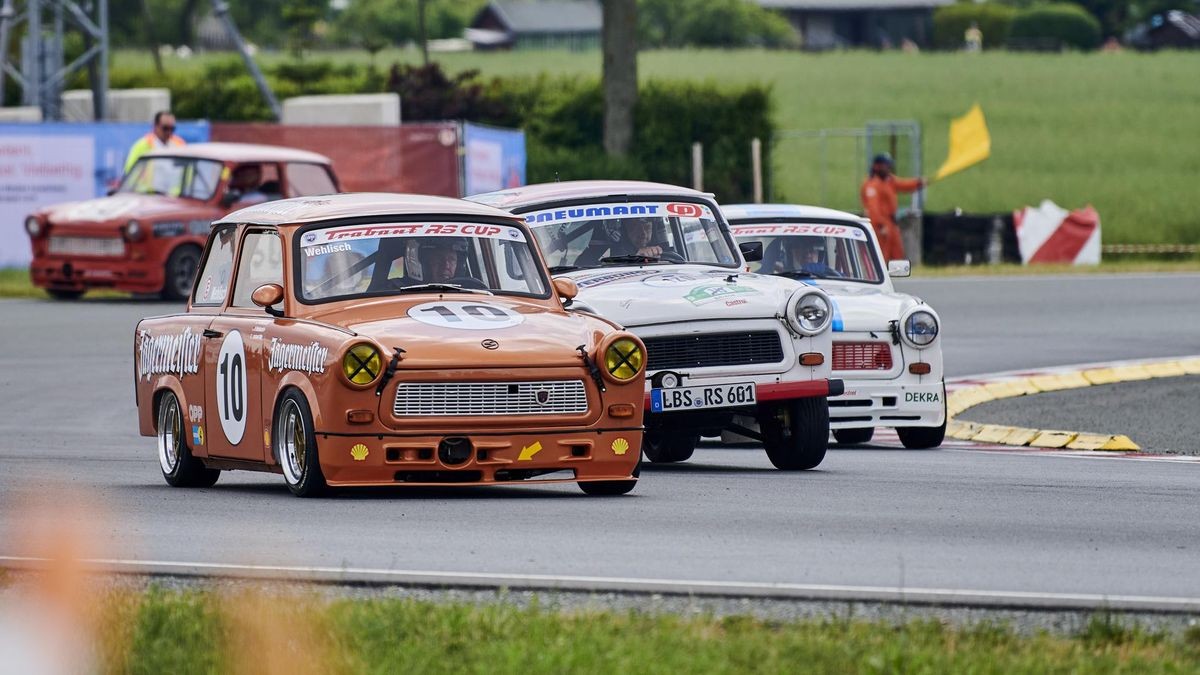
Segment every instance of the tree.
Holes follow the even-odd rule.
[[[604,149],[611,156],[624,157],[629,151],[633,140],[634,109],[637,99],[637,0],[604,0],[602,36],[603,53],[604,125]]]

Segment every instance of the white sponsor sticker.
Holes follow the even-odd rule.
[[[803,224],[773,224],[735,225],[731,227],[731,233],[736,237],[805,235],[814,236],[827,236],[866,241],[868,236],[861,228],[850,226],[812,223]]]
[[[139,335],[139,348],[138,371],[139,376],[148,380],[151,375],[168,373],[180,376],[197,373],[202,345],[202,338],[189,327],[180,333],[151,335],[148,331],[142,331]]]
[[[310,344],[296,344],[283,342],[279,338],[271,337],[269,352],[269,370],[293,370],[311,373],[325,373],[325,363],[329,349],[315,341]]]
[[[463,223],[403,223],[401,224],[379,224],[346,226],[309,231],[302,235],[301,246],[305,248],[321,246],[330,247],[338,242],[348,242],[367,239],[403,237],[470,237],[525,242],[527,238],[519,228],[493,224]]]
[[[237,330],[231,330],[223,340],[215,369],[217,396],[217,410],[224,435],[233,446],[239,444],[245,432],[247,412],[247,384],[246,361],[244,345],[241,335]]]
[[[481,302],[436,301],[419,304],[409,309],[407,314],[410,318],[429,325],[453,329],[472,330],[491,330],[515,327],[523,322],[523,315],[502,306]]]
[[[631,202],[625,203],[591,204],[540,210],[524,214],[526,224],[532,227],[573,222],[582,222],[627,217],[673,217],[714,219],[710,206],[688,202]]]

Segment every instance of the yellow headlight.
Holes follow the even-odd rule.
[[[353,384],[363,386],[370,384],[376,380],[382,372],[383,368],[382,359],[379,352],[374,346],[365,343],[356,345],[348,350],[344,355],[342,364],[344,377]]]
[[[633,340],[626,338],[616,339],[607,349],[604,358],[607,371],[614,379],[621,381],[627,381],[633,379],[641,371],[645,361],[645,355],[641,347]]]

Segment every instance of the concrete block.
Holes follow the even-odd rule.
[[[42,122],[42,116],[40,108],[35,106],[17,106],[13,107],[4,107],[0,108],[0,122]]]
[[[283,100],[282,123],[289,125],[352,125],[375,126],[396,126],[400,124],[400,96],[393,93],[374,94],[302,96]]]
[[[157,88],[142,88],[138,89],[114,90],[108,91],[108,117],[109,121],[150,122],[158,111],[170,109],[171,99],[169,90]],[[94,121],[91,89],[69,90],[64,92],[62,101],[63,121],[82,122]]]

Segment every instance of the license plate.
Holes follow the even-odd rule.
[[[756,404],[756,384],[751,382],[712,385],[705,385],[671,388],[655,388],[651,390],[651,412],[666,412],[680,410],[690,410],[710,408],[726,408]]]

